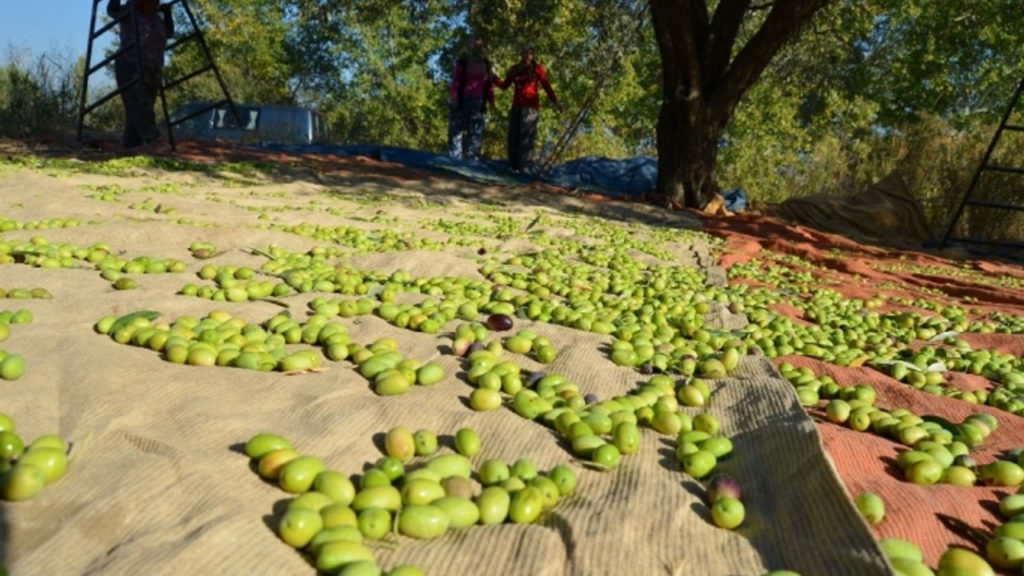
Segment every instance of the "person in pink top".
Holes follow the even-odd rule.
[[[503,78],[495,78],[495,84],[503,90],[514,86],[514,92],[508,127],[507,144],[509,165],[512,170],[518,172],[532,169],[533,151],[536,141],[540,102],[540,88],[544,91],[559,113],[562,109],[549,80],[546,68],[535,59],[533,46],[527,45],[522,49],[520,61],[509,69]]]
[[[476,160],[481,156],[486,120],[486,111],[488,104],[493,111],[495,107],[494,90],[494,77],[491,64],[484,52],[485,44],[483,38],[475,38],[470,50],[456,61],[451,81],[449,117],[448,152],[452,158],[463,160]]]

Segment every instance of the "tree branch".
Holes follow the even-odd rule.
[[[764,22],[747,43],[737,54],[723,75],[722,79],[715,92],[715,98],[708,104],[717,109],[711,117],[727,118],[745,93],[759,78],[782,46],[796,36],[803,27],[811,20],[818,10],[829,4],[831,0],[777,0],[773,5]]]
[[[726,71],[738,33],[750,4],[750,0],[722,0],[715,12],[709,27],[707,51],[705,58],[705,87],[711,87]],[[714,74],[714,78],[709,77]]]

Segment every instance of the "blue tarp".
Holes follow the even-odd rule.
[[[293,145],[261,143],[257,147],[282,152],[303,153],[369,157],[387,162],[394,162],[418,168],[453,173],[481,182],[511,184],[539,181],[566,189],[597,193],[614,198],[640,200],[657,189],[657,159],[650,157],[637,157],[617,160],[594,156],[583,157],[534,174],[512,173],[505,161],[493,160],[463,161],[441,154],[397,147],[366,145],[335,146],[331,145]],[[742,211],[747,205],[746,192],[740,187],[722,192],[727,210]]]

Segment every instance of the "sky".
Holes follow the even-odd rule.
[[[0,62],[9,62],[12,55],[30,51],[34,59],[46,55],[60,62],[72,63],[87,52],[93,0],[45,0],[30,2],[19,0],[0,0],[3,10],[3,16],[0,20]],[[111,31],[98,40],[94,50],[101,51],[115,39],[115,33]],[[102,18],[105,13],[106,0],[100,0],[97,9],[97,26],[102,25]]]

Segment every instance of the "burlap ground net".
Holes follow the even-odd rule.
[[[466,406],[470,391],[459,362],[447,349],[454,323],[434,336],[399,329],[372,315],[343,319],[355,341],[369,343],[384,335],[397,339],[405,356],[443,364],[448,372],[442,383],[394,397],[377,397],[349,362],[326,362],[327,371],[295,375],[171,364],[147,349],[122,345],[92,330],[99,317],[157,310],[165,321],[223,310],[257,324],[282,310],[279,304],[215,302],[176,294],[204,263],[258,267],[266,260],[249,249],[274,245],[301,252],[320,242],[261,225],[303,223],[408,230],[438,236],[421,224],[442,218],[464,218],[485,225],[499,215],[528,223],[541,213],[559,219],[593,219],[618,226],[679,228],[675,265],[700,267],[712,281],[724,282],[722,267],[764,248],[816,253],[819,237],[803,229],[804,243],[782,228],[744,236],[743,219],[704,223],[730,239],[724,261],[715,264],[706,245],[681,232],[702,226],[694,215],[622,203],[598,203],[536,189],[486,187],[424,174],[397,175],[396,167],[349,160],[332,167],[317,160],[292,158],[294,169],[244,177],[225,173],[142,171],[111,175],[28,168],[0,170],[0,214],[22,222],[75,217],[84,223],[76,228],[4,232],[3,241],[24,241],[34,236],[81,245],[104,241],[126,256],[178,257],[189,265],[186,273],[139,276],[139,289],[118,291],[89,267],[50,270],[21,265],[0,266],[0,287],[46,287],[53,300],[0,300],[0,308],[31,308],[35,322],[15,327],[4,349],[24,354],[29,368],[18,381],[0,381],[0,410],[14,418],[24,438],[56,433],[73,443],[68,474],[31,501],[0,504],[0,559],[11,575],[142,574],[315,574],[311,561],[279,540],[274,526],[289,495],[257,477],[240,447],[256,432],[274,432],[290,438],[300,452],[321,457],[329,467],[355,476],[382,455],[378,437],[394,425],[432,429],[449,452],[454,431],[466,425],[479,431],[484,448],[473,460],[531,458],[542,471],[574,459],[551,431],[506,409],[476,413]],[[931,562],[956,536],[934,521],[934,509],[954,501],[954,512],[969,523],[991,518],[992,489],[914,488],[886,469],[896,449],[893,442],[815,422],[768,359],[748,356],[732,378],[716,382],[713,410],[736,449],[719,467],[740,480],[748,519],[733,532],[711,524],[701,484],[685,475],[674,461],[672,439],[645,429],[641,449],[608,473],[573,464],[579,478],[577,490],[534,525],[479,526],[451,531],[434,541],[405,538],[372,547],[382,568],[413,562],[430,575],[754,575],[786,567],[805,576],[889,574],[875,538],[892,534],[922,543]],[[550,367],[517,357],[524,369],[556,372],[601,398],[627,393],[647,378],[611,363],[605,349],[611,338],[558,326],[517,321],[551,339],[559,355]],[[395,252],[344,257],[355,268],[478,278],[475,248]],[[892,406],[905,402],[955,418],[964,408],[926,397],[866,371],[836,373],[837,380],[869,379]],[[864,489],[877,490],[891,504],[887,521],[873,530],[859,516],[848,495]],[[1024,429],[1003,415],[993,450],[1013,444]],[[208,262],[191,259],[186,247],[196,240],[214,242],[221,253]],[[490,253],[513,253],[531,248],[522,240],[491,239]],[[282,297],[296,318],[304,318],[312,294]],[[744,320],[716,307],[709,321],[728,328]],[[113,203],[92,196],[115,185],[125,192]],[[548,225],[543,235],[573,234],[569,228]]]

